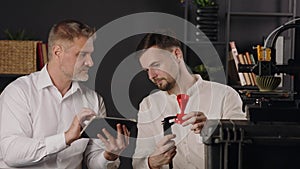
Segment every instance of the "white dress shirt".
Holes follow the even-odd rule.
[[[148,157],[155,149],[156,143],[162,139],[163,135],[163,131],[162,120],[168,116],[173,116],[181,112],[175,94],[170,95],[164,91],[159,91],[150,95],[143,100],[140,105],[140,110],[138,114],[138,137],[136,149],[134,156],[133,163],[134,168],[139,169],[149,168],[148,163]],[[242,112],[242,102],[238,93],[230,87],[222,84],[203,80],[199,75],[195,75],[198,80],[192,87],[188,89],[187,94],[190,96],[184,113],[195,111],[204,113],[208,119],[245,119],[245,113]],[[173,159],[173,165],[174,169],[204,169],[204,145],[201,136],[191,131],[189,126],[184,127],[178,124],[174,124],[172,127],[172,131],[176,136],[175,140],[177,153]],[[162,167],[168,169],[168,164]]]
[[[71,87],[63,97],[58,90],[53,84],[45,66],[42,70],[19,78],[6,87],[0,97],[0,164],[0,168],[18,167],[39,168],[82,169],[82,161],[84,157],[86,164],[91,168],[105,168],[112,164],[103,157],[103,145],[99,139],[88,139],[84,138],[76,140],[69,146],[66,145],[64,132],[66,132],[70,126],[75,115],[80,112],[83,107],[90,108],[96,112],[99,116],[105,116],[106,114],[104,103],[102,97],[95,92],[81,85],[77,82],[73,82]]]

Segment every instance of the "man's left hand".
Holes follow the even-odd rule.
[[[207,119],[203,112],[191,112],[182,117],[182,119],[185,121],[181,124],[184,126],[188,126],[186,125],[192,124],[191,129],[195,134],[199,134],[201,131]]]
[[[116,160],[124,149],[129,145],[129,139],[130,133],[124,124],[122,127],[120,124],[117,124],[117,138],[115,138],[105,129],[102,130],[103,134],[104,132],[105,137],[104,137],[100,134],[97,135],[100,140],[105,144],[106,149],[104,153],[104,156],[107,160],[112,161]]]

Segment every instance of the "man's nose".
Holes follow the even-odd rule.
[[[148,75],[149,79],[152,79],[157,76],[155,69],[149,68],[148,71]]]
[[[93,59],[92,61],[92,56],[90,54],[86,57],[85,64],[87,66],[92,67],[94,64]]]

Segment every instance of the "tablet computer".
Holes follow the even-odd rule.
[[[102,131],[103,128],[105,128],[112,136],[116,137],[117,135],[117,130],[116,125],[118,124],[125,125],[130,132],[133,128],[136,128],[136,121],[128,119],[123,118],[109,117],[102,117],[96,116],[92,118],[82,130],[81,133],[80,132],[82,138],[98,138],[97,135],[97,134],[101,134],[104,136],[105,136]]]

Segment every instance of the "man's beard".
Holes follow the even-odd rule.
[[[155,82],[154,82],[157,87],[161,90],[164,91],[168,91],[172,89],[175,85],[175,81],[173,80],[170,82],[163,78],[164,79],[160,79],[158,80],[163,80],[167,82],[163,84],[161,84],[163,83],[159,84]]]
[[[82,72],[78,73],[73,75],[73,79],[71,80],[76,81],[87,81],[89,77],[88,73]]]
[[[87,81],[89,77],[88,75],[77,75],[73,76],[73,79],[71,80],[76,81]]]
[[[86,69],[81,69],[80,71],[74,72],[74,74],[72,80],[75,81],[87,81],[89,77],[88,72],[88,70]]]

